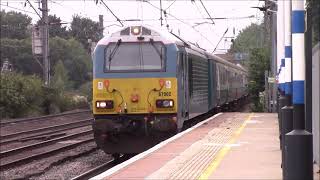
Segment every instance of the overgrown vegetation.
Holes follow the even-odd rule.
[[[252,24],[240,32],[240,33],[235,40],[229,52],[234,53],[245,53],[249,54],[248,58],[240,63],[247,68],[249,73],[248,79],[249,79],[248,89],[251,96],[251,101],[252,103],[251,110],[255,112],[259,112],[264,111],[264,107],[261,102],[259,94],[265,90],[265,79],[264,75],[265,71],[270,69],[269,68],[270,50],[269,43],[266,37],[266,33],[264,28],[264,24]]]
[[[252,111],[257,112],[261,112],[265,109],[263,109],[263,104],[261,103],[259,93],[264,91],[265,89],[265,76],[264,72],[269,68],[269,54],[266,49],[260,48],[255,48],[250,50],[249,69],[248,67],[249,73],[249,87],[248,85],[250,96],[251,94],[251,100],[253,104],[252,108],[251,106]]]
[[[71,96],[70,96],[63,90],[59,87],[52,86],[54,87],[49,88],[42,86],[42,82],[40,78],[34,75],[24,75],[20,73],[11,72],[9,73],[1,74],[1,78],[0,91],[1,94],[0,99],[0,112],[1,118],[11,118],[33,116],[41,115],[42,114],[57,113],[79,107],[79,106],[83,106],[83,102],[77,101]]]
[[[1,50],[1,68],[5,60],[12,65],[13,72],[1,72],[1,84],[0,89],[1,93],[0,106],[0,118],[12,118],[55,113],[73,109],[74,108],[88,106],[87,102],[91,102],[91,97],[92,63],[88,48],[89,50],[88,38],[97,41],[99,38],[99,32],[98,23],[87,18],[83,18],[75,15],[69,29],[61,25],[61,18],[54,16],[49,16],[50,27],[49,28],[50,65],[51,87],[44,87],[41,79],[43,72],[41,65],[42,57],[36,57],[32,55],[31,34],[31,18],[24,14],[11,11],[9,12],[1,11]]]
[[[320,1],[318,0],[307,0],[307,9],[311,9],[312,18],[311,22],[312,20],[312,42],[313,46],[320,42],[320,8]]]

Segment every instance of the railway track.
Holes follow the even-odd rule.
[[[116,165],[121,163],[131,158],[133,156],[126,156],[122,155],[118,158],[120,159],[113,159],[105,163],[87,171],[71,179],[72,180],[79,180],[88,179],[93,177],[115,166]]]
[[[56,135],[58,133],[72,129],[78,128],[90,125],[93,119],[91,117],[90,119],[86,119],[75,122],[67,123],[51,126],[40,128],[24,131],[8,134],[0,136],[1,141],[0,142],[0,146],[5,145],[11,143],[25,141],[39,138],[40,139],[47,138]]]
[[[72,134],[65,136],[49,140],[21,147],[0,152],[0,156],[1,160],[0,169],[2,170],[15,167],[16,166],[28,163],[35,160],[48,157],[79,146],[85,143],[92,142],[94,141],[92,134],[92,130],[86,130],[81,132]],[[81,137],[80,140],[76,140],[72,142],[67,145],[61,144],[57,147],[57,143],[76,138],[78,138]],[[49,146],[56,145],[52,147]]]
[[[69,115],[71,115],[85,113],[91,112],[91,110],[82,110],[80,111],[70,112],[57,114],[42,116],[37,117],[23,118],[14,120],[12,119],[8,119],[0,120],[0,126],[4,126],[9,124],[27,122],[34,121],[38,120],[51,118],[64,116]]]

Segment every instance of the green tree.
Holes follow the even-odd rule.
[[[251,99],[254,106],[252,111],[260,111],[264,110],[262,104],[260,104],[259,96],[259,92],[260,92],[264,91],[265,87],[265,77],[264,72],[269,69],[269,54],[267,50],[268,49],[260,48],[255,48],[250,51],[249,67],[248,71],[249,77],[249,92],[251,95]]]
[[[31,36],[28,31],[28,27],[31,23],[32,18],[26,15],[19,12],[15,12],[13,11],[5,12],[3,9],[0,14],[1,24],[1,38],[21,39],[23,39]]]
[[[229,51],[231,53],[246,53],[250,56],[241,63],[248,69],[249,79],[249,92],[251,95],[251,101],[253,105],[252,110],[255,111],[263,111],[263,106],[260,101],[259,93],[264,91],[265,89],[264,85],[265,81],[265,76],[264,78],[265,71],[269,70],[270,61],[269,63],[270,56],[270,52],[271,48],[270,47],[271,43],[270,43],[268,38],[266,38],[267,32],[265,31],[264,24],[252,24],[243,30],[240,33],[234,41]]]
[[[83,47],[79,42],[74,39],[70,39],[66,40],[59,37],[55,37],[51,39],[50,40],[50,45],[51,49],[50,53],[51,67],[54,67],[56,63],[60,60],[62,61],[64,66],[68,71],[68,73],[71,83],[73,82],[73,87],[77,88],[78,87],[85,82],[92,79],[91,78],[92,64],[90,56],[89,56],[83,48]]]
[[[68,73],[61,60],[59,60],[54,67],[54,74],[52,78],[52,86],[56,88],[61,91],[64,91],[67,87],[69,83],[68,82],[69,80]]]
[[[32,51],[31,40],[30,38],[18,40],[19,39],[14,39],[2,38],[0,41],[1,46],[0,47],[1,55],[1,59],[8,59],[11,64],[13,65],[13,69],[18,72],[31,75],[32,74],[36,74],[40,76],[42,76],[42,69],[40,65],[41,60],[37,61],[37,59],[32,55]]]
[[[307,7],[308,9],[311,8],[312,20],[312,32],[313,46],[320,42],[320,9],[320,1],[318,0],[307,0]]]
[[[41,106],[43,102],[43,93],[41,85],[42,84],[41,79],[36,76],[27,76],[17,73],[12,72],[12,73],[1,74],[0,93],[1,94],[0,99],[0,114],[1,118],[15,117],[19,117],[24,116],[35,114],[41,114],[42,110]]]
[[[87,51],[90,48],[88,43],[88,39],[90,39],[93,41],[97,42],[99,39],[99,23],[97,22],[95,22],[88,18],[84,18],[77,15],[74,15],[71,23],[71,27],[70,32],[72,37],[73,37],[81,43],[85,48]]]
[[[55,15],[50,15],[48,16],[49,22],[49,36],[51,37],[55,37],[57,36],[63,38],[69,38],[70,36],[70,35],[66,27],[62,25],[64,24],[63,23],[61,19]],[[41,21],[40,19],[37,23],[37,25],[41,25]]]
[[[74,87],[76,88],[85,82],[91,80],[92,62],[90,57],[79,42],[74,39],[69,39],[67,40],[59,37],[50,38],[50,63],[51,67],[55,67],[58,62],[61,61],[66,69],[69,77],[68,87]],[[43,73],[40,64],[43,60],[39,57],[38,62],[32,54],[31,44],[31,40],[29,38],[20,40],[14,39],[6,39],[1,39],[1,59],[8,59],[11,64],[12,63],[14,71],[26,74],[36,74],[41,77]],[[54,68],[52,68],[50,74],[54,76]]]
[[[245,52],[249,53],[250,49],[261,47],[265,46],[264,45],[264,27],[263,29],[264,24],[259,24],[261,25],[255,24],[251,24],[251,25],[242,30],[234,41],[229,51],[229,52],[233,53],[238,52]]]

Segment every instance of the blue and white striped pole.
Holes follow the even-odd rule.
[[[312,134],[305,130],[305,70],[306,66],[305,62],[305,43],[304,39],[305,23],[305,10],[304,6],[305,2],[304,0],[292,0],[292,29],[291,27],[292,35],[292,62],[293,72],[292,70],[293,84],[292,100],[293,106],[293,130],[285,135],[285,174],[284,179],[287,180],[296,179],[313,180],[313,141]]]
[[[304,129],[304,107],[305,101],[304,103],[305,97],[304,99],[305,93],[304,94],[305,86],[305,40],[304,36],[305,26],[305,19],[304,0],[293,0],[292,3],[292,50],[293,82],[293,98],[294,114],[294,118],[298,119],[298,121],[294,121],[294,126],[299,129]]]
[[[287,143],[286,134],[292,131],[293,129],[293,117],[292,96],[292,66],[291,59],[292,55],[291,38],[291,0],[285,0],[284,3],[284,36],[285,58],[285,95],[286,99],[284,107],[281,110],[281,136],[282,138],[280,142],[282,143],[282,148],[282,159],[283,179],[286,180],[286,170],[288,165],[286,159],[286,145]]]
[[[292,65],[291,61],[292,55],[291,36],[291,0],[285,0],[284,3],[284,36],[285,56],[285,94],[288,98],[289,100],[289,104],[290,106],[292,102],[291,98],[292,94],[292,72],[291,74],[292,69]]]

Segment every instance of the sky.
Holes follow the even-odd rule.
[[[199,44],[199,46],[211,53],[217,47],[215,53],[224,53],[230,48],[231,42],[231,38],[237,36],[241,30],[253,23],[261,23],[263,20],[263,14],[258,9],[250,8],[256,6],[263,6],[264,2],[256,0],[202,0],[205,8],[202,5],[200,0],[162,0],[162,7],[167,13],[167,17],[163,16],[163,24],[161,27],[160,16],[160,0],[149,0],[147,3],[139,0],[104,0],[105,3],[118,18],[122,20],[129,19],[140,19],[144,21],[129,21],[123,22],[124,26],[137,25],[148,25],[157,29],[168,30],[165,25],[169,24],[169,30],[179,35],[184,39],[191,42]],[[101,3],[96,4],[94,0],[48,0],[49,14],[54,15],[61,18],[63,22],[71,23],[73,15],[77,14],[83,17],[89,18],[95,21],[99,21],[99,15],[104,15],[104,37],[123,28],[109,10]],[[6,11],[13,10],[28,14],[33,19],[33,23],[39,20],[39,17],[28,3],[25,5],[26,0],[1,0],[1,8]],[[29,0],[40,14],[38,0]],[[209,20],[203,18],[210,18],[206,12],[205,7],[212,18],[228,18],[226,19],[214,19],[214,24]],[[231,37],[229,38],[224,38],[219,42],[227,28],[228,30],[224,37]]]

